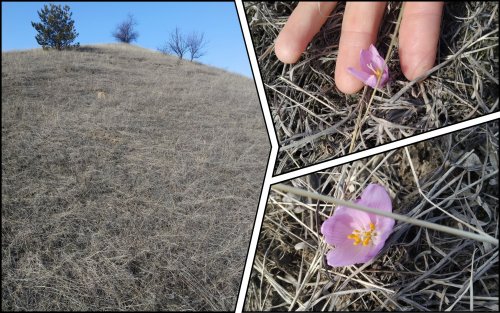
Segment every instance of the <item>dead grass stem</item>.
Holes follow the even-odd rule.
[[[296,64],[286,65],[278,60],[273,51],[275,39],[295,6],[295,2],[245,2],[247,16],[280,147],[275,167],[275,174],[281,174],[326,160],[374,147],[389,142],[498,111],[498,59],[498,4],[493,2],[453,2],[445,5],[436,66],[416,80],[408,82],[400,70],[397,39],[401,3],[389,1],[379,34],[377,46],[382,55],[387,55],[391,78],[387,87],[374,94],[370,105],[364,105],[366,101],[364,92],[347,97],[336,89],[333,74],[335,69],[344,3],[339,4]]]
[[[332,268],[326,264],[325,255],[330,248],[323,240],[318,230],[322,222],[331,215],[335,205],[316,200],[307,194],[299,195],[294,192],[272,190],[268,202],[247,294],[245,309],[251,311],[268,310],[347,311],[413,310],[432,311],[457,310],[494,311],[498,310],[498,247],[488,242],[459,237],[435,230],[398,222],[380,254],[373,261],[360,265]],[[369,182],[381,184],[388,190],[393,200],[393,212],[455,229],[467,230],[467,225],[498,240],[499,209],[498,204],[498,123],[495,121],[336,167],[288,181],[287,185],[338,199],[353,200]]]
[[[269,145],[255,87],[250,79],[206,66],[188,62],[130,45],[84,46],[74,51],[22,51],[2,54],[2,310],[148,310],[234,310],[252,226],[267,160]]]

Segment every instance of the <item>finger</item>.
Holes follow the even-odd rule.
[[[314,36],[325,22],[336,5],[336,2],[300,2],[290,16],[287,22],[276,40],[275,47],[275,52],[279,60],[285,63],[295,63],[300,57],[300,56]]]
[[[343,20],[335,73],[335,78],[336,84],[339,90],[345,93],[350,94],[357,92],[363,87],[363,83],[357,79],[347,71],[347,67],[352,67],[357,70],[360,70],[360,53],[362,49],[367,49],[370,44],[375,44],[380,24],[387,2],[371,2],[367,3],[361,2],[347,2]]]
[[[441,21],[442,16],[443,2],[406,2],[404,7],[399,36],[399,51],[401,68],[407,79],[412,80],[423,74],[434,66],[437,50],[437,46],[439,38]]]

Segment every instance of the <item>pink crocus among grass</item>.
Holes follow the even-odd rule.
[[[350,73],[360,80],[365,84],[373,88],[383,87],[386,83],[388,81],[389,75],[388,67],[385,62],[383,58],[382,58],[373,44],[372,43],[367,50],[361,49],[360,60],[361,72],[351,67],[348,68],[349,73]]]
[[[391,233],[395,223],[394,219],[373,214],[343,206],[339,206],[334,212],[334,214],[323,223],[321,227],[321,231],[324,236],[327,243],[336,247],[327,253],[327,262],[331,267],[346,266],[359,263],[365,263],[374,258],[384,245],[386,240]],[[362,193],[360,199],[356,200],[355,203],[369,207],[385,211],[392,212],[392,205],[391,200],[385,188],[377,184],[369,184]]]

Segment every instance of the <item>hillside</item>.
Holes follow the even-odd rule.
[[[233,310],[235,304],[270,147],[254,83],[250,79],[200,64],[180,62],[175,58],[132,46],[120,45],[98,45],[64,52],[36,50],[2,53],[2,310]]]

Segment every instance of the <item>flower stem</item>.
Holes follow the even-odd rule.
[[[399,221],[435,230],[466,238],[493,244],[497,246],[499,245],[499,240],[486,234],[482,235],[457,229],[450,227],[429,222],[390,212],[368,207],[351,202],[334,198],[329,196],[319,194],[311,192],[298,188],[282,184],[274,184],[272,189],[288,192],[298,195],[318,200],[325,202],[360,210],[366,212],[392,218]]]
[[[348,153],[352,153],[354,149],[354,145],[357,138],[362,121],[365,119],[369,111],[372,102],[378,88],[374,88],[369,101],[367,105],[366,109],[363,115],[359,114],[356,123],[350,146]],[[404,8],[404,4],[401,4],[401,8],[398,17],[395,30],[391,39],[388,51],[385,58],[385,62],[386,64],[392,52],[392,49],[394,46],[401,22],[402,17]],[[377,79],[376,87],[379,86],[382,75],[380,75]],[[364,99],[364,96],[361,98]]]
[[[359,113],[355,128],[355,130],[352,138],[351,143],[349,150],[349,153],[352,153],[354,149],[354,144],[356,139],[357,139],[359,131],[360,130],[362,121],[364,120],[366,116],[369,111],[370,107],[376,93],[377,89],[375,88],[372,93],[370,99],[368,103],[365,111],[364,114]],[[378,77],[376,86],[378,86],[380,82],[381,78],[381,77],[382,76]],[[361,98],[364,99],[364,97]]]

